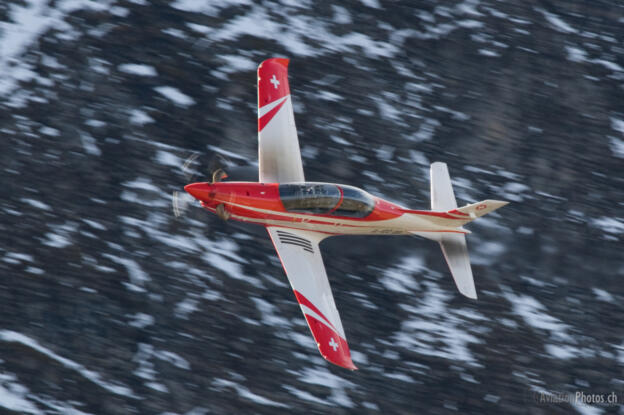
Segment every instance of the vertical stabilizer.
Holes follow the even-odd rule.
[[[452,186],[450,177],[446,163],[439,162],[431,163],[430,170],[430,180],[431,202],[431,209],[435,211],[448,211],[457,208],[457,205]]]
[[[460,293],[470,298],[475,299],[477,298],[475,286],[468,253],[465,235],[452,233],[441,235],[439,242],[445,258],[457,287]],[[458,208],[454,194],[448,169],[446,164],[441,162],[436,162],[431,165],[430,171],[431,189],[431,209],[435,211],[448,211]]]

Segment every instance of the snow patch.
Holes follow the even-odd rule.
[[[479,49],[478,52],[481,55],[488,57],[500,57],[501,55],[500,53],[487,49]]]
[[[350,24],[352,23],[352,19],[350,14],[349,13],[345,8],[340,6],[332,5],[332,9],[334,12],[333,21],[338,24]]]
[[[147,178],[143,178],[139,177],[131,181],[123,182],[122,186],[135,189],[142,190],[159,193],[163,193],[156,185],[152,184],[151,179]]]
[[[246,57],[238,55],[221,55],[217,57],[224,61],[224,66],[220,66],[220,70],[226,73],[240,72],[251,71],[256,71],[257,63]]]
[[[421,272],[425,268],[423,259],[415,256],[403,258],[402,262],[395,267],[385,271],[383,276],[378,280],[386,289],[397,292],[411,294],[419,289],[419,283],[411,276],[415,273]]]
[[[281,386],[285,389],[298,399],[303,400],[309,401],[317,404],[326,405],[330,405],[327,401],[320,399],[308,392],[300,390],[292,386],[286,385]]]
[[[154,87],[155,91],[162,95],[171,101],[178,106],[187,107],[195,104],[195,100],[189,96],[183,93],[178,89],[174,87],[170,86],[162,86],[158,87]]]
[[[142,329],[146,327],[154,324],[155,320],[153,316],[140,312],[139,312],[134,315],[131,315],[132,320],[128,323],[130,326]]]
[[[97,140],[89,134],[84,132],[80,132],[80,136],[83,147],[86,153],[92,155],[97,156],[101,156],[101,151],[97,145]]]
[[[624,135],[624,120],[622,120],[612,117],[610,117],[612,130],[613,129],[619,132]]]
[[[105,253],[103,256],[108,258],[112,261],[125,267],[128,273],[130,279],[130,283],[125,284],[128,289],[132,291],[145,292],[143,285],[147,282],[152,281],[148,274],[144,271],[142,269],[137,262],[131,259],[118,257],[114,255]]]
[[[198,305],[198,300],[191,298],[185,298],[184,300],[177,303],[175,307],[174,314],[177,318],[188,319],[189,314],[199,310]]]
[[[508,182],[502,187],[501,191],[506,199],[513,202],[520,202],[529,197],[530,187],[522,183],[516,182]]]
[[[381,6],[378,0],[360,0],[363,5],[370,8],[381,9]]]
[[[22,262],[34,262],[34,259],[32,255],[20,253],[12,252],[8,252],[3,259],[4,263],[5,262],[16,264]]]
[[[623,222],[616,218],[604,217],[599,218],[591,220],[591,225],[602,230],[607,233],[619,235],[624,233],[624,222]]]
[[[154,364],[150,361],[154,355],[154,348],[152,345],[144,343],[139,343],[137,353],[133,356],[132,361],[138,364],[138,368],[132,373],[142,379],[147,380],[144,384],[145,386],[160,392],[163,393],[167,393],[168,391],[167,387],[163,384],[156,381],[156,371],[154,368]]]
[[[326,368],[314,367],[316,368],[306,368],[300,372],[299,378],[302,382],[327,388],[329,393],[331,394],[328,401],[343,407],[352,408],[355,406],[353,402],[346,393],[347,388],[352,389],[355,387],[353,383],[334,374]]]
[[[436,284],[429,281],[422,282],[426,289],[419,301],[419,306],[403,304],[400,306],[410,314],[401,325],[401,330],[392,334],[392,343],[394,347],[399,346],[423,355],[434,356],[453,361],[461,361],[467,364],[475,366],[479,365],[469,349],[470,343],[481,343],[480,339],[468,332],[464,318],[448,312],[449,308],[447,304],[453,297],[446,293]]]
[[[52,209],[50,206],[38,200],[27,198],[22,198],[19,200],[35,208],[47,211],[51,211]]]
[[[177,0],[170,6],[179,10],[192,13],[203,13],[212,16],[216,16],[219,10],[226,7],[234,6],[247,5],[251,3],[249,0],[228,0],[216,2],[212,2],[203,0]]]
[[[96,1],[92,0],[62,0],[56,3],[56,7],[50,7],[47,0],[25,0],[22,5],[10,4],[8,8],[9,19],[0,23],[0,67],[0,71],[3,75],[0,79],[0,96],[5,96],[11,93],[17,87],[19,82],[31,79],[35,76],[30,64],[20,59],[44,32],[53,27],[68,30],[70,26],[64,21],[65,15],[80,9],[87,9],[102,11],[109,9],[113,1],[109,0]]]
[[[26,398],[30,395],[30,391],[22,385],[16,382],[17,378],[13,375],[2,373],[0,373],[0,407],[13,412],[23,414],[44,414]]]
[[[103,231],[107,230],[107,228],[98,222],[88,219],[82,219],[82,221],[92,228]]]
[[[262,299],[258,298],[252,298],[252,300],[255,304],[261,315],[262,322],[268,325],[282,328],[291,326],[290,322],[286,319],[280,316],[276,306]]]
[[[578,31],[572,27],[558,16],[552,13],[550,13],[543,9],[537,8],[536,10],[542,14],[545,18],[552,26],[556,30],[561,32],[570,34],[573,33],[578,33]]]
[[[545,351],[552,356],[559,359],[567,359],[579,357],[590,357],[594,355],[595,351],[590,348],[579,348],[576,341],[569,332],[573,329],[571,327],[560,320],[548,314],[546,308],[538,301],[532,297],[524,295],[516,295],[510,292],[506,292],[504,296],[512,305],[513,311],[523,319],[527,325],[538,330],[543,330],[549,333],[552,343],[545,345]]]
[[[423,121],[420,126],[417,132],[406,137],[410,141],[418,142],[427,141],[432,139],[435,133],[437,127],[441,126],[440,122],[434,119],[427,118]]]
[[[47,126],[43,126],[39,131],[41,134],[53,137],[57,137],[60,135],[60,131],[54,128]]]
[[[591,62],[602,66],[609,70],[616,72],[620,72],[624,71],[624,70],[621,66],[614,62],[608,61],[604,59],[593,59]]]
[[[50,232],[45,234],[46,240],[42,241],[45,245],[56,248],[64,248],[72,244],[66,235],[56,233]]]
[[[151,117],[144,111],[139,109],[134,109],[130,112],[129,116],[130,115],[129,119],[132,124],[141,126],[146,124],[155,122],[155,120]]]
[[[551,315],[547,314],[547,310],[539,301],[532,297],[525,295],[517,295],[510,293],[506,293],[505,298],[510,302],[515,313],[523,318],[526,324],[536,329],[544,330],[550,332],[554,338],[562,340],[568,340],[571,338],[567,333],[570,327]]]
[[[67,369],[75,371],[88,380],[108,391],[116,395],[132,398],[138,398],[131,389],[125,386],[103,380],[99,373],[89,370],[80,364],[59,355],[49,349],[42,346],[35,340],[29,337],[17,332],[9,330],[0,330],[0,341],[11,343],[17,343],[34,350],[44,355],[60,364]]]
[[[288,408],[289,406],[285,404],[271,400],[262,396],[252,392],[247,388],[235,382],[224,379],[217,378],[213,381],[213,385],[221,388],[225,388],[225,387],[234,389],[241,398],[261,405],[277,407]]]
[[[624,158],[624,140],[613,136],[608,136],[609,142],[609,146],[614,155],[619,158]],[[616,119],[618,118],[611,117],[611,128],[614,130],[619,132],[624,135],[624,120]]]
[[[156,162],[162,165],[174,167],[182,168],[183,164],[182,159],[175,155],[169,152],[161,150],[158,150],[154,158]]]
[[[141,64],[126,63],[118,65],[118,70],[125,73],[139,76],[154,77],[158,75],[156,69],[152,66]]]
[[[615,301],[613,296],[605,290],[597,288],[592,288],[593,293],[594,293],[599,300],[607,302],[614,303]]]
[[[568,60],[572,61],[573,62],[586,62],[587,60],[587,52],[584,50],[577,47],[566,46],[565,48],[567,52],[568,56]]]

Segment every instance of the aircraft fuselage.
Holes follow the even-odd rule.
[[[277,226],[321,232],[336,235],[342,234],[365,235],[397,235],[416,234],[436,240],[434,233],[469,233],[460,227],[466,220],[465,215],[459,212],[455,213],[409,210],[354,187],[327,183],[317,183],[311,182],[287,184],[247,182],[221,182],[217,183],[196,183],[186,186],[185,190],[198,200],[204,208],[215,213],[220,204],[232,220],[259,224],[267,226]]]

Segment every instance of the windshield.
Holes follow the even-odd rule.
[[[328,214],[338,216],[362,218],[367,216],[373,211],[375,204],[373,197],[363,190],[349,186],[319,183],[293,183],[291,184],[280,184],[279,189],[280,197],[285,209],[289,211],[301,213]]]

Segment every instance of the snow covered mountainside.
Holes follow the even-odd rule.
[[[308,1],[6,0],[0,8],[0,414],[304,414],[622,413],[619,405],[541,402],[538,397],[617,393],[624,402],[624,105],[624,2],[462,0],[312,2]],[[469,243],[479,300],[471,301],[458,294],[437,245],[417,238],[332,237],[322,244],[325,263],[358,372],[349,372],[328,364],[319,355],[265,229],[223,221],[196,208],[179,220],[171,212],[171,193],[187,184],[181,166],[190,153],[199,152],[198,177],[207,176],[216,153],[239,165],[257,163],[256,64],[271,56],[291,57],[290,83],[307,179],[348,183],[411,208],[429,207],[429,162],[447,162],[460,204],[488,198],[512,201],[504,210],[470,225]]]

